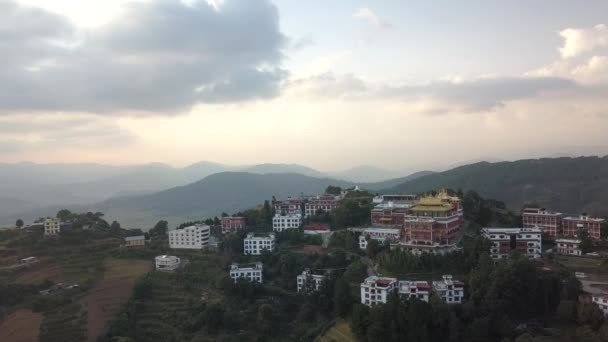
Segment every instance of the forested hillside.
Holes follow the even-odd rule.
[[[535,203],[542,206],[569,213],[575,213],[586,212],[597,215],[608,215],[608,157],[582,157],[576,158],[534,159],[493,163],[483,162],[459,167],[443,172],[427,175],[382,191],[386,193],[417,193],[444,187],[466,190],[474,190],[484,197],[500,199],[505,202],[510,209],[519,210],[524,203]]]

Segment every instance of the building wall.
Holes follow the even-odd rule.
[[[180,229],[178,229],[169,231],[169,244],[171,249],[201,249],[207,247],[209,243],[210,231],[210,227],[207,225],[196,225]]]
[[[260,255],[263,250],[267,250],[271,252],[275,250],[276,241],[274,236],[268,237],[261,237],[249,236],[244,239],[244,255]]]
[[[60,230],[61,224],[59,219],[51,218],[44,220],[44,235],[47,236],[52,236],[56,235],[60,233]]]
[[[275,215],[273,218],[273,231],[282,231],[286,229],[296,229],[300,227],[302,223],[302,219],[301,215],[297,214],[295,215],[285,215],[287,216]]]

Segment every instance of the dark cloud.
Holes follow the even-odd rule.
[[[22,7],[10,1],[0,0],[0,60],[4,64],[0,71],[0,111],[5,113],[31,111],[80,111],[112,113],[126,111],[172,112],[186,109],[199,102],[231,102],[276,96],[287,73],[280,68],[286,37],[279,31],[279,19],[276,7],[267,0],[226,0],[218,11],[202,0],[186,6],[179,1],[154,0],[149,2],[133,2],[126,7],[124,15],[96,30],[81,34],[65,18],[42,10]]]

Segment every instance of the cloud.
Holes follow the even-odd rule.
[[[570,58],[578,56],[586,52],[592,51],[598,48],[608,47],[608,27],[604,24],[600,24],[590,28],[569,28],[562,30],[559,34],[564,40],[564,44],[559,50],[562,58]]]
[[[491,111],[504,106],[510,101],[532,98],[548,94],[558,94],[588,91],[580,85],[569,79],[554,77],[486,77],[469,80],[459,78],[455,81],[449,80],[438,80],[423,84],[392,84],[384,82],[373,83],[365,80],[353,74],[336,74],[327,72],[314,76],[295,80],[290,83],[291,91],[309,94],[321,98],[347,97],[353,100],[395,100],[413,105],[421,112],[432,114],[456,112],[482,112]]]
[[[360,19],[364,20],[373,25],[380,28],[385,29],[390,29],[393,27],[392,24],[380,17],[369,8],[364,7],[358,9],[353,15],[354,18]]]
[[[0,145],[4,145],[2,149],[3,153],[18,152],[30,149],[56,149],[64,147],[93,148],[106,147],[127,146],[135,142],[136,138],[131,132],[120,127],[113,119],[89,114],[67,114],[57,113],[56,115],[34,114],[12,115],[0,117]]]
[[[198,103],[236,102],[277,96],[288,73],[280,68],[284,57],[282,51],[288,39],[279,31],[279,16],[276,7],[267,0],[237,0],[215,1],[193,1],[188,4],[177,1],[152,0],[147,2],[132,2],[125,6],[123,15],[104,25],[86,32],[79,31],[64,17],[39,9],[20,6],[9,0],[0,0],[0,53],[4,64],[0,71],[0,114],[20,112],[69,111],[102,113],[149,112],[170,114],[187,109]]]

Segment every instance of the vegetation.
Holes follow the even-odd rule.
[[[522,160],[511,162],[488,163],[484,162],[459,167],[443,172],[427,175],[408,181],[383,191],[389,193],[419,193],[432,189],[447,188],[473,190],[485,197],[502,199],[511,210],[519,211],[526,202],[534,202],[541,206],[564,212],[586,212],[596,215],[608,215],[608,156],[604,157],[550,158]]]

